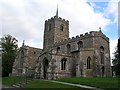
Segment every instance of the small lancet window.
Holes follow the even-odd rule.
[[[100,48],[100,52],[101,64],[104,64],[104,47],[102,45]]]
[[[61,61],[61,70],[66,70],[66,63],[67,59],[63,58]]]
[[[60,30],[63,31],[64,25],[63,27],[63,23],[60,27]]]
[[[87,59],[87,69],[91,69],[91,58],[89,56]]]
[[[57,47],[57,54],[60,50],[60,47]]]

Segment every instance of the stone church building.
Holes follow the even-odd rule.
[[[58,17],[58,8],[56,14],[56,15],[50,19],[49,19],[45,21],[44,32],[44,36],[43,49],[36,48],[28,46],[26,46],[23,41],[23,45],[19,48],[18,53],[13,66],[12,75],[23,76],[25,75],[35,77],[33,78],[48,79],[54,79],[66,77],[92,77],[107,76],[111,76],[111,70],[110,57],[109,38],[104,35],[101,30],[97,31],[92,31],[88,33],[82,34],[79,35],[75,37],[69,38],[69,21],[61,18],[62,17]]]

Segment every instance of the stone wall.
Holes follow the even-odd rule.
[[[22,76],[20,75],[33,74],[34,73],[38,59],[38,57],[40,53],[42,50],[40,49],[27,46],[23,46],[19,48],[21,49],[18,50],[18,53],[14,63],[13,66],[12,74],[15,75]]]
[[[41,49],[31,47],[23,45],[19,50],[13,67],[13,74],[20,75],[25,75],[27,74],[34,75],[35,78],[46,79],[53,79],[67,77],[85,77],[104,76],[111,76],[110,54],[109,43],[109,38],[104,35],[101,31],[92,31],[88,33],[78,35],[75,37],[69,38],[69,21],[57,16],[52,17],[52,18],[45,21],[44,35],[43,50]],[[62,69],[62,60],[64,60],[63,64],[64,62],[65,69]],[[104,60],[104,63],[101,63],[102,60]],[[88,63],[88,58],[89,60],[89,66]]]
[[[59,17],[60,18],[56,17],[53,17],[53,18],[46,20],[45,23],[44,38],[44,43],[43,48],[46,49],[57,42],[61,41],[65,39],[69,38],[69,21],[66,21],[66,20]]]

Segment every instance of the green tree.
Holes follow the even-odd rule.
[[[117,76],[119,75],[120,77],[120,62],[119,64],[120,60],[119,52],[118,47],[119,49],[119,43],[118,45],[115,52],[114,53],[114,58],[112,59],[113,67],[113,72],[114,70]]]
[[[2,77],[8,76],[10,72],[11,74],[12,70],[13,63],[15,59],[17,51],[18,46],[17,42],[19,42],[15,39],[17,38],[15,38],[10,35],[4,35],[1,39],[2,53]]]

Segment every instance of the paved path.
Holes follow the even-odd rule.
[[[47,81],[58,83],[65,84],[69,85],[76,86],[83,88],[94,90],[103,90],[105,89],[101,89],[94,87],[84,85],[76,84],[75,84],[64,82],[55,81],[51,80],[44,80]]]

